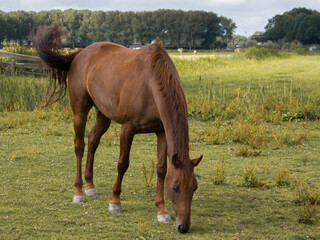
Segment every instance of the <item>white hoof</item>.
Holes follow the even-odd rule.
[[[121,204],[115,204],[109,203],[109,212],[112,213],[121,213],[122,211]]]
[[[85,190],[85,194],[88,196],[98,196],[99,194],[96,189],[97,188],[93,188]]]
[[[85,199],[84,196],[79,196],[81,195],[77,196],[74,196],[73,201],[73,203],[85,203]]]
[[[157,215],[158,222],[167,223],[171,223],[172,221],[172,220],[169,214],[161,214]]]

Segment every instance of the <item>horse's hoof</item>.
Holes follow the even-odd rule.
[[[97,188],[93,188],[85,190],[85,194],[88,196],[98,196],[99,194],[96,189]]]
[[[73,201],[73,203],[85,203],[85,199],[84,196],[80,195],[76,196],[74,196]]]
[[[169,214],[161,214],[157,215],[158,222],[167,223],[171,223],[172,221],[172,220]]]
[[[115,204],[109,203],[109,212],[112,213],[121,213],[122,211],[121,204]]]

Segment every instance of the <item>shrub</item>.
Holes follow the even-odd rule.
[[[37,56],[37,54],[36,50],[26,46],[22,46],[18,44],[10,44],[10,45],[6,47],[3,49],[4,51],[14,53],[28,55]]]
[[[280,57],[280,56],[279,52],[273,49],[261,48],[251,47],[245,51],[245,56],[250,59],[263,60],[274,57]]]

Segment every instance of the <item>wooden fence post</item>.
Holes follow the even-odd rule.
[[[14,75],[15,71],[15,61],[16,60],[12,59],[11,66],[11,75]]]

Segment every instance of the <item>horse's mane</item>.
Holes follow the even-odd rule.
[[[167,116],[173,127],[173,140],[175,145],[174,148],[177,152],[180,161],[182,161],[184,166],[188,168],[190,166],[189,151],[189,142],[188,123],[187,116],[188,118],[187,106],[184,94],[182,88],[179,75],[172,61],[166,52],[157,44],[152,44],[153,49],[151,55],[152,66],[155,72],[156,76],[156,81],[158,85],[164,99],[169,114]]]

